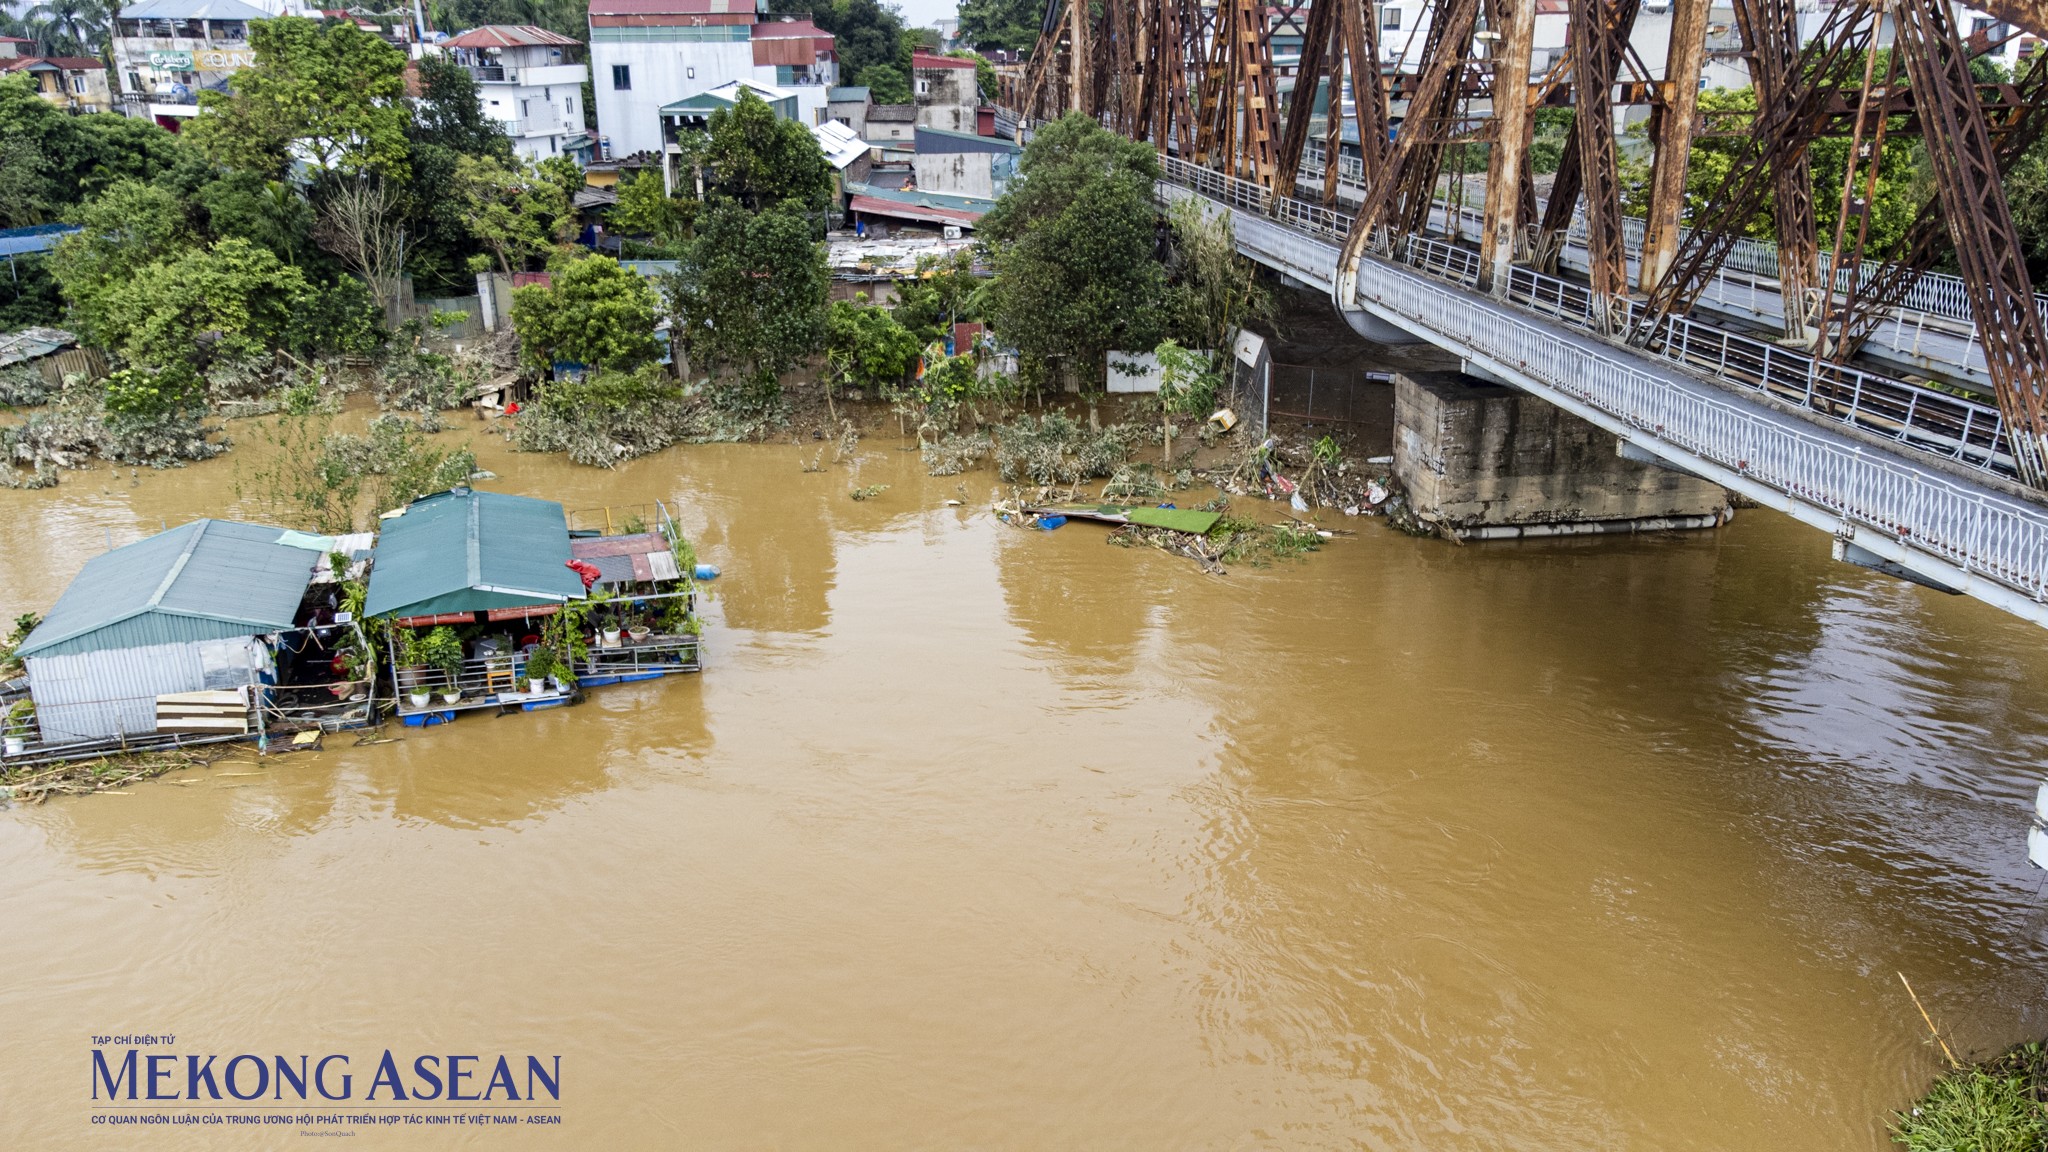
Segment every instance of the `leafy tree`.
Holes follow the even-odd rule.
[[[669,196],[659,174],[650,172],[628,174],[619,185],[617,202],[606,219],[615,230],[628,235],[644,236],[661,248],[674,250],[687,241],[699,206],[696,200]]]
[[[1173,330],[1193,348],[1212,353],[1224,347],[1234,329],[1275,318],[1273,298],[1259,279],[1257,266],[1238,254],[1228,218],[1210,219],[1195,200],[1177,200],[1168,214],[1174,237],[1170,300]]]
[[[407,178],[407,110],[403,100],[405,55],[373,33],[362,30],[351,20],[320,23],[297,16],[250,22],[250,41],[257,64],[232,75],[229,94],[206,92],[200,94],[200,111],[184,132],[213,159],[281,179],[298,158],[320,171],[356,175],[372,172],[399,179]]]
[[[962,36],[975,47],[985,50],[1009,50],[1026,55],[1036,42],[1045,12],[1044,5],[1036,0],[961,0],[958,11]]]
[[[196,243],[178,198],[163,188],[131,180],[117,183],[100,196],[73,210],[67,219],[82,230],[64,238],[52,254],[48,269],[70,303],[72,322],[87,340],[111,348],[122,342],[111,312],[113,298],[135,280],[146,267],[171,258]]]
[[[655,296],[642,279],[607,256],[591,255],[560,264],[553,272],[550,285],[528,285],[513,293],[512,320],[528,363],[546,370],[557,362],[578,362],[594,372],[609,370],[629,371],[658,357],[660,348],[655,336]]]
[[[545,179],[528,167],[508,167],[493,159],[464,156],[458,160],[454,190],[476,240],[495,256],[500,271],[507,274],[523,269],[530,258],[546,255],[558,238],[569,217],[569,201],[558,184]]]
[[[1158,165],[1152,148],[1115,137],[1083,114],[1072,113],[1040,130],[1022,155],[1018,178],[981,223],[982,241],[994,258],[997,276],[991,288],[992,317],[998,331],[1041,367],[1101,383],[1107,371],[1104,356],[1111,349],[1151,347],[1158,340],[1166,319],[1167,289],[1163,268],[1155,256],[1161,220],[1151,198]]]
[[[919,257],[916,277],[900,284],[893,316],[923,342],[942,340],[954,322],[980,320],[983,314],[984,283],[973,273],[972,252],[964,249],[945,257]]]
[[[433,146],[472,156],[494,157],[506,163],[512,163],[511,141],[497,121],[484,116],[477,83],[470,71],[445,56],[428,55],[417,61],[420,96],[413,100],[411,119],[406,135],[412,147]]]
[[[1168,338],[1153,350],[1161,373],[1157,397],[1162,417],[1162,464],[1171,465],[1172,418],[1176,415],[1199,417],[1213,409],[1222,381],[1215,369],[1213,352],[1206,353],[1182,347],[1178,342]]]
[[[849,386],[881,392],[902,383],[915,367],[923,345],[918,336],[898,322],[885,308],[867,303],[864,295],[856,301],[834,301],[829,308],[826,329],[826,358],[838,380]]]
[[[120,179],[150,179],[170,165],[179,151],[174,136],[151,123],[123,116],[71,116],[39,97],[33,81],[24,73],[0,76],[0,222],[9,227],[47,222],[87,196]]]
[[[880,104],[904,104],[912,102],[912,95],[908,67],[891,62],[881,62],[866,66],[853,76],[855,84],[869,89],[874,102]]]
[[[190,205],[204,212],[204,229],[213,238],[240,237],[269,249],[286,263],[298,265],[312,253],[315,217],[312,207],[294,185],[280,180],[267,180],[257,173],[236,170],[217,173],[215,178],[195,189]]]
[[[751,212],[735,202],[715,204],[700,218],[690,253],[664,285],[672,316],[672,336],[680,351],[715,376],[731,373],[741,376],[750,400],[769,401],[777,392],[776,376],[818,349],[823,339],[829,271],[811,222],[788,211]]]
[[[772,108],[751,91],[742,90],[735,106],[713,111],[700,161],[704,168],[706,200],[729,199],[757,212],[785,205],[811,213],[822,212],[831,203],[832,171],[815,137],[802,124],[776,116]]]
[[[298,312],[312,300],[313,291],[299,270],[282,263],[272,252],[239,239],[226,239],[207,249],[189,248],[148,265],[104,293],[102,338],[132,366],[153,371],[166,391],[196,388],[205,364],[219,358],[254,359],[273,349],[300,344],[310,335],[299,327]]]

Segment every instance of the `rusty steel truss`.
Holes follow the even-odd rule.
[[[1446,160],[1487,146],[1480,283],[1503,285],[1513,264],[1552,267],[1568,233],[1585,245],[1588,288],[1614,339],[1653,344],[1667,316],[1687,314],[1724,266],[1737,240],[1766,220],[1776,236],[1783,339],[1839,361],[1851,358],[1922,273],[1946,262],[1961,274],[2021,477],[2048,488],[2048,340],[2003,182],[2024,151],[2048,133],[2048,51],[2036,56],[2017,79],[1991,82],[1972,73],[1972,59],[2021,31],[2048,36],[2048,0],[1972,0],[2011,28],[1967,37],[1944,0],[1836,0],[1802,23],[1796,0],[1731,0],[1739,51],[1756,97],[1754,110],[1702,115],[1698,99],[1713,0],[1672,0],[1664,67],[1648,69],[1637,51],[1642,0],[1569,0],[1564,43],[1541,72],[1531,67],[1534,0],[1435,0],[1402,30],[1383,29],[1381,5],[1361,0],[1048,0],[1040,39],[1024,72],[1004,83],[1005,100],[1029,122],[1078,111],[1137,141],[1293,198],[1314,198],[1352,214],[1342,271],[1367,254],[1400,252],[1408,237],[1442,229]],[[1921,137],[1935,189],[1907,234],[1885,251],[1870,251],[1869,215],[1888,142]],[[1545,197],[1531,168],[1532,138],[1538,108],[1569,108],[1572,127]],[[1810,145],[1826,136],[1847,138],[1849,157],[1839,184],[1816,188]],[[1723,177],[1709,190],[1688,172],[1697,144],[1712,136],[1728,159]],[[1643,242],[1633,275],[1623,230],[1626,215],[1643,218]],[[1828,258],[1822,259],[1818,204],[1836,207]],[[1316,175],[1303,166],[1314,138],[1325,161]],[[1648,158],[1648,181],[1623,179]]]

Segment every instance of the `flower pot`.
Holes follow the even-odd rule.
[[[558,677],[554,676],[550,676],[549,681],[552,688],[555,692],[565,692],[567,688],[563,681]]]
[[[431,704],[432,696],[431,692],[417,691],[409,693],[408,698],[413,707],[420,710]]]
[[[452,690],[441,693],[443,702],[451,705],[460,701],[463,693],[459,690]]]
[[[638,626],[628,630],[628,633],[634,641],[641,641],[646,639],[651,633],[651,629],[644,626]]]
[[[546,685],[544,679],[540,678],[532,678],[528,680],[529,694],[538,695],[546,690]]]
[[[615,646],[619,643],[621,635],[620,630],[614,629],[607,629],[602,632],[603,644],[607,646]]]

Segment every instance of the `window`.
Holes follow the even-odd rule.
[[[920,79],[916,81],[916,93],[919,95],[928,95],[930,92],[930,81],[926,79]]]
[[[686,67],[686,79],[695,79],[695,72],[694,67]]]
[[[573,98],[565,98],[564,105],[565,114],[572,116],[575,114],[575,103]]]
[[[127,81],[127,91],[131,94],[141,94],[144,89],[139,73],[131,70],[128,74]]]
[[[522,98],[520,101],[520,115],[522,119],[527,118],[530,114],[529,100]]]
[[[79,95],[83,95],[87,92],[86,80],[84,74],[74,74],[71,79],[74,93]]]
[[[630,65],[613,65],[611,70],[613,90],[631,90]]]
[[[1397,31],[1401,29],[1401,16],[1398,8],[1390,4],[1385,6],[1382,11],[1382,30]]]

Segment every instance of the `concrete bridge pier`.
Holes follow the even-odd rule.
[[[1535,396],[1457,371],[1408,371],[1395,375],[1394,471],[1418,515],[1459,539],[1495,539],[1707,528],[1725,524],[1734,510],[1728,493],[1716,483],[1623,453],[1618,437]]]

